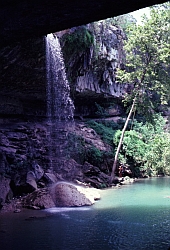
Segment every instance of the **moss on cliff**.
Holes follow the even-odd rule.
[[[72,31],[68,35],[68,33],[63,36],[62,39],[63,48],[62,49],[64,57],[65,58],[69,58],[76,54],[82,53],[91,46],[94,42],[94,37],[92,33],[84,26],[82,26]]]

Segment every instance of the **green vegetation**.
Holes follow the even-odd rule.
[[[101,151],[97,148],[94,146],[90,146],[92,147],[87,148],[86,153],[86,159],[87,161],[95,166],[100,166],[101,162],[102,164],[103,158],[103,151]]]
[[[65,34],[62,38],[63,47],[62,49],[64,57],[64,58],[68,58],[73,56],[73,55],[81,53],[81,54],[89,48],[93,44],[94,40],[94,38],[92,34],[86,27],[82,26],[81,26],[74,31],[68,34]]]
[[[160,114],[154,114],[153,117],[153,122],[138,122],[136,119],[132,124],[131,120],[125,132],[124,138],[118,158],[119,164],[129,165],[135,177],[150,176],[155,176],[161,174],[170,175],[170,133],[167,131],[165,131],[165,120]],[[111,121],[102,120],[100,121],[95,121],[91,120],[87,122],[88,126],[94,129],[96,133],[100,136],[103,141],[112,146],[112,156],[118,145],[120,139],[122,128],[124,124],[123,120],[118,121],[118,123]],[[86,160],[93,164],[98,166],[103,161],[103,157],[107,157],[104,152],[102,152],[94,147],[90,147],[86,152],[84,156]],[[111,151],[108,156],[111,157]]]
[[[67,155],[68,158],[72,158],[78,162],[78,163],[83,164],[84,164],[84,163],[86,159],[86,151],[84,138],[73,133],[69,133],[68,136]]]
[[[129,113],[125,124],[121,134],[115,157],[114,163],[112,168],[111,181],[112,182],[115,176],[115,172],[119,155],[129,120],[133,112],[140,113],[150,118],[155,113],[155,98],[152,96],[157,96],[158,103],[163,105],[167,104],[170,97],[170,82],[169,71],[170,53],[169,55],[170,47],[170,43],[169,39],[170,35],[169,22],[169,3],[163,5],[150,8],[150,19],[144,16],[142,25],[130,25],[128,38],[124,48],[126,52],[126,70],[118,70],[117,75],[118,80],[123,83],[132,83],[134,87],[133,93],[131,95],[127,94],[125,98],[126,103],[131,105]]]
[[[112,152],[102,151],[97,148],[93,145],[89,145],[85,144],[85,141],[83,137],[75,135],[76,134],[70,133],[68,136],[67,156],[69,158],[71,158],[77,161],[78,163],[83,164],[87,161],[88,162],[91,164],[100,168],[101,165],[105,160],[106,159],[110,158],[111,159],[113,155]],[[112,144],[113,146],[113,141]]]
[[[103,107],[97,103],[95,101],[95,105],[97,109],[97,111],[95,113],[96,115],[102,118],[107,118],[105,117],[109,116],[108,112],[106,111],[104,107]]]
[[[165,121],[161,116],[155,115],[154,118],[155,123],[153,124],[148,122],[144,123],[140,123],[136,121],[134,123],[133,130],[127,131],[125,133],[124,138],[120,152],[119,156],[119,160],[121,163],[130,165],[134,173],[138,174],[143,172],[143,175],[156,175],[161,174],[170,175],[170,135],[168,132],[164,131]],[[119,130],[115,133],[114,140],[114,144],[118,146],[119,138],[120,140],[121,131]]]
[[[113,146],[113,139],[112,139],[114,134],[118,128],[122,128],[122,124],[118,124],[113,122],[114,121],[108,122],[110,121],[94,121],[92,120],[87,122],[88,126],[94,129],[99,136],[100,136],[102,140],[112,146]]]
[[[161,7],[153,8],[155,7],[150,8],[150,18],[143,16],[143,23],[140,25],[136,25],[134,24],[129,27],[129,35],[124,47],[126,54],[126,70],[118,70],[117,78],[122,82],[128,82],[134,85],[134,90],[132,95],[127,95],[124,100],[128,103],[132,101],[136,96],[136,108],[138,109],[138,113],[147,114],[149,109],[149,113],[154,109],[156,101],[156,97],[160,104],[167,104],[167,102],[170,98],[170,80],[169,73],[168,69],[170,61],[170,40],[169,17],[169,10],[160,6]]]
[[[121,15],[113,18],[107,19],[110,23],[111,22],[112,25],[115,25],[122,28],[125,33],[128,34],[128,29],[129,25],[134,24],[136,24],[136,19],[130,14],[123,14],[125,15]]]

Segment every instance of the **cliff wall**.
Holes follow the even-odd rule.
[[[124,58],[123,43],[125,36],[122,30],[109,22],[103,21],[98,22],[56,33],[60,38],[66,65],[67,74],[71,89],[71,95],[75,105],[75,115],[82,116],[94,116],[96,111],[95,102],[99,104],[105,105],[108,99],[116,100],[114,109],[117,109],[117,104],[121,103],[121,97],[129,88],[129,86],[120,84],[116,81],[116,69],[124,67]],[[1,62],[0,72],[1,76],[0,83],[0,114],[4,116],[25,116],[46,117],[46,62],[45,39],[40,37],[39,39],[32,39],[9,46],[5,47],[0,50],[0,58]]]
[[[127,84],[120,84],[116,78],[116,72],[117,68],[124,68],[125,56],[123,49],[123,43],[126,38],[124,32],[118,27],[114,25],[110,19],[108,19],[72,29],[57,33],[56,34],[60,39],[65,60],[68,78],[71,84],[72,93],[72,97],[75,103],[76,109],[75,113],[83,116],[94,116],[95,110],[95,102],[104,106],[108,101],[116,99],[115,106],[119,103],[125,93],[130,90],[130,86]]]

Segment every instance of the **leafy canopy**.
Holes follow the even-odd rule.
[[[135,86],[132,95],[127,95],[125,99],[128,102],[132,100],[136,95],[137,99],[138,112],[144,113],[150,111],[154,109],[153,101],[155,98],[155,93],[159,98],[161,104],[166,104],[170,97],[170,68],[169,64],[170,60],[170,29],[169,10],[170,4],[166,2],[166,4],[150,8],[150,17],[143,15],[143,22],[141,25],[131,24],[128,29],[129,33],[128,38],[125,44],[124,48],[126,52],[126,70],[118,70],[117,78],[120,82],[127,83],[131,83]]]
[[[159,115],[154,115],[154,119],[155,123],[153,124],[148,122],[144,123],[135,121],[133,128],[133,130],[127,131],[125,132],[124,139],[120,152],[119,156],[119,160],[121,163],[128,164],[130,163],[133,167],[135,173],[138,168],[141,171],[146,171],[146,174],[155,175],[161,173],[170,175],[170,135],[168,132],[164,131],[165,121],[163,117]],[[114,137],[113,143],[117,146],[121,135],[121,131],[117,130]]]

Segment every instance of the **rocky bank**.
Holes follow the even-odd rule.
[[[84,160],[87,152],[93,145],[101,151],[112,150],[106,143],[105,144],[93,129],[89,128],[82,122],[76,124],[73,131],[68,134],[67,145],[64,143],[65,156],[55,159],[55,165],[54,169],[51,169],[49,157],[50,152],[48,147],[49,143],[49,135],[46,123],[34,123],[28,122],[26,123],[18,123],[12,124],[6,123],[6,127],[4,129],[4,123],[1,127],[0,132],[0,147],[1,151],[0,158],[0,189],[1,207],[15,198],[37,191],[43,188],[48,188],[55,183],[66,180],[75,183],[85,183],[86,185],[99,188],[109,183],[109,175],[105,174],[108,170],[104,162],[102,166],[95,166]],[[83,146],[81,145],[83,151],[79,152],[80,148],[80,139]],[[60,148],[64,146],[60,141]],[[72,137],[73,134],[77,136]]]

